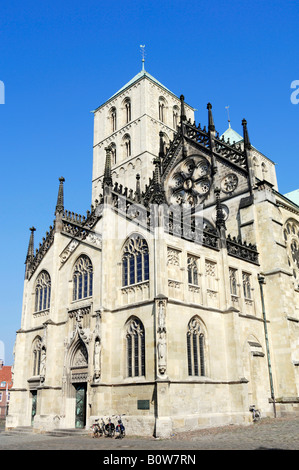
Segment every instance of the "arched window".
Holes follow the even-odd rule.
[[[126,328],[126,350],[127,360],[127,373],[128,377],[145,376],[145,336],[144,327],[141,321],[137,318],[133,318],[127,323]]]
[[[165,122],[165,108],[166,104],[164,98],[161,97],[159,100],[159,120],[163,122]]]
[[[75,265],[73,277],[73,300],[79,300],[88,297],[92,296],[93,274],[93,269],[92,264],[90,260],[86,255],[83,255],[78,258]]]
[[[111,130],[113,132],[115,132],[116,131],[117,121],[116,122],[117,114],[116,109],[114,106],[112,109],[111,107],[110,114]]]
[[[190,321],[188,325],[187,336],[187,346],[188,368],[188,376],[205,376],[205,341],[204,335],[202,331],[200,321],[197,317],[193,317]]]
[[[122,285],[126,286],[138,283],[149,280],[149,257],[148,246],[146,242],[143,237],[137,236],[132,236],[128,241],[125,246],[123,251],[122,264]]]
[[[124,157],[127,158],[131,156],[131,139],[129,135],[127,134],[126,134],[123,139],[124,149]]]
[[[51,281],[50,276],[46,271],[42,271],[37,278],[35,286],[35,312],[37,312],[45,310],[50,308],[51,286]]]
[[[130,122],[131,120],[131,102],[130,98],[126,98],[124,102],[125,114],[125,122],[126,124]]]
[[[198,286],[198,273],[197,258],[193,256],[188,256],[187,261],[188,280],[188,284],[190,284]]]
[[[248,299],[251,299],[251,275],[248,273],[244,272],[242,273],[243,289],[244,297]]]

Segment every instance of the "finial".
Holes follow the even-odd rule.
[[[184,95],[182,95],[180,96],[181,106],[181,123],[186,120],[185,108],[184,103]]]
[[[215,127],[212,112],[212,107],[211,103],[209,103],[207,104],[208,114],[208,127],[209,131],[215,131]]]
[[[36,228],[34,226],[29,229],[31,231],[28,248],[26,259],[25,263],[27,264],[29,261],[29,263],[33,260],[34,256],[34,233],[36,230]]]
[[[57,201],[56,207],[55,214],[60,213],[62,213],[64,209],[64,199],[63,184],[65,180],[64,177],[60,177],[59,180],[60,183],[59,186]]]
[[[229,106],[224,107],[227,109],[228,118],[229,128],[231,128],[230,120],[229,113]]]
[[[144,62],[145,64],[145,45],[140,45],[142,57],[142,71],[145,71]]]
[[[112,186],[112,181],[111,162],[111,149],[109,146],[105,148],[106,154],[106,158],[105,165],[103,182],[103,186]]]
[[[244,118],[242,121],[243,130],[244,146],[247,149],[251,149],[251,144],[249,138],[247,126],[247,122]]]

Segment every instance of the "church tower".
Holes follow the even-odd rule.
[[[159,151],[159,133],[162,132],[162,136],[165,154],[179,124],[180,116],[180,99],[145,70],[143,59],[142,70],[103,104],[93,111],[94,115],[93,171],[92,182],[92,201],[98,198],[102,191],[102,185],[106,155],[105,148],[110,147],[113,180],[129,188],[135,188],[135,175],[140,174],[140,186],[143,191],[154,169],[153,161]],[[187,119],[194,121],[194,109],[185,103]]]

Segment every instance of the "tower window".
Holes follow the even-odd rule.
[[[131,121],[131,100],[128,98],[127,98],[124,103],[125,111],[125,122],[128,123]]]
[[[116,130],[117,120],[116,122],[117,114],[116,109],[114,106],[110,111],[110,116],[111,128],[112,132],[115,132]]]

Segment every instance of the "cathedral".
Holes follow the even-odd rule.
[[[34,241],[35,228],[31,227],[26,261],[21,325],[17,332],[14,352],[13,385],[6,425],[8,429],[30,425],[36,432],[57,429],[89,429],[94,419],[123,414],[127,434],[166,437],[176,432],[230,424],[248,424],[252,422],[252,405],[261,411],[262,417],[274,418],[299,413],[299,205],[289,197],[279,194],[274,163],[251,144],[246,119],[242,120],[243,136],[230,127],[220,135],[215,126],[210,102],[201,116],[205,124],[195,123],[194,110],[181,94],[179,98],[145,70],[143,60],[142,71],[94,111],[94,130],[91,205],[84,215],[64,206],[65,178],[59,177],[54,222],[36,249]]]

